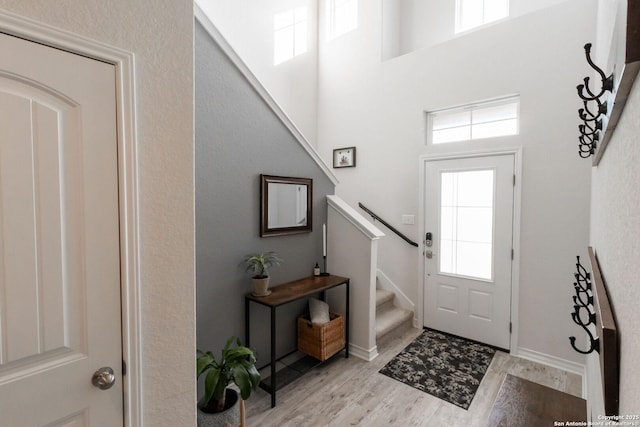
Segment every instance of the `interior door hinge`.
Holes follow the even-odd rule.
[[[514,173],[513,178],[513,186],[517,185],[516,184],[516,176]]]
[[[510,322],[509,325],[509,332],[511,335],[512,331],[512,322]]]
[[[514,258],[514,250],[512,247],[511,254],[511,260],[515,259]]]
[[[127,366],[125,361],[123,359],[122,362],[122,374],[123,376],[126,375],[127,370],[126,368]]]

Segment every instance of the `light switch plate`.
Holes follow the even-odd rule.
[[[414,225],[415,223],[415,216],[413,215],[407,214],[403,214],[401,220],[402,220],[402,224],[409,225]]]

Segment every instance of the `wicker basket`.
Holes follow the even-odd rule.
[[[319,360],[324,361],[337,353],[345,347],[345,326],[344,317],[335,313],[330,313],[330,321],[324,324],[315,324],[310,321],[308,315],[303,315],[298,318],[298,350]]]

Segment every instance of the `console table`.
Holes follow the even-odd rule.
[[[341,285],[345,285],[345,301],[346,305],[345,322],[345,358],[349,358],[349,279],[332,275],[326,276],[313,276],[278,285],[270,288],[271,294],[264,296],[256,296],[250,293],[245,295],[245,338],[246,346],[250,347],[250,308],[251,302],[263,305],[270,308],[271,325],[270,330],[270,365],[271,375],[269,384],[261,380],[260,386],[271,394],[271,408],[276,406],[276,391],[279,386],[276,382],[276,309],[280,306],[319,293],[325,301],[325,291]]]

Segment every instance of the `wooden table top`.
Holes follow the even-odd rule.
[[[270,288],[271,294],[266,296],[256,296],[251,293],[246,294],[246,298],[250,300],[266,306],[275,307],[304,297],[316,293],[341,285],[349,281],[350,279],[338,276],[330,275],[328,276],[311,276],[275,286]]]

